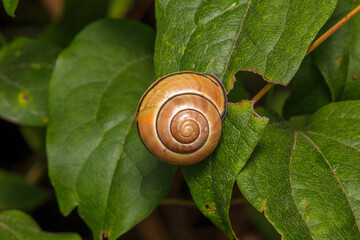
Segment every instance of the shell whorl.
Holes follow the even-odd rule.
[[[178,165],[187,165],[195,163],[207,157],[215,148],[220,138],[222,121],[225,116],[227,100],[225,91],[223,85],[214,77],[210,75],[191,72],[180,72],[168,75],[158,80],[150,86],[143,96],[138,107],[137,123],[139,134],[147,149],[159,159],[171,164]]]

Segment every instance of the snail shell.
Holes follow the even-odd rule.
[[[189,165],[200,161],[207,157],[216,147],[221,135],[221,131],[222,121],[225,117],[227,100],[225,90],[221,82],[213,76],[194,72],[178,72],[166,76],[154,82],[144,94],[141,99],[137,111],[137,125],[139,134],[142,141],[148,150],[159,159],[165,162],[175,165]]]

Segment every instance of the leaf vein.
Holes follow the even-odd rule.
[[[320,154],[323,158],[328,166],[332,172],[335,178],[338,183],[340,188],[344,194],[349,205],[350,210],[352,213],[354,217],[356,225],[360,233],[360,228],[358,223],[357,220],[356,216],[354,212],[348,195],[341,182],[336,173],[332,167],[330,163],[325,156],[319,147],[313,142],[311,138],[302,132],[299,132],[303,137],[308,140]]]

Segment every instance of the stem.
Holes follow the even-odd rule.
[[[31,185],[34,184],[39,181],[39,180],[43,175],[46,170],[46,163],[45,158],[44,156],[40,156],[29,170],[25,176],[25,181],[29,184]]]
[[[171,198],[167,198],[167,199],[162,200],[160,204],[162,206],[173,206],[190,207],[196,207],[196,205],[193,201],[184,199]],[[231,200],[231,206],[240,205],[247,203],[248,202],[244,199],[246,198],[235,198]]]
[[[191,200],[179,199],[173,198],[175,199],[166,198],[168,199],[163,199],[160,204],[160,205],[165,206],[174,206],[191,207],[196,207],[196,204],[192,201]]]
[[[356,15],[360,12],[360,5],[359,5],[347,15],[326,32],[310,45],[306,54],[307,55],[310,53],[323,42],[329,37],[333,34],[341,27]]]
[[[254,104],[266,94],[275,84],[270,82],[266,84],[252,99],[252,100],[254,103]]]
[[[305,56],[309,54],[315,49],[323,42],[333,34],[341,27],[356,15],[360,12],[360,5],[359,5],[347,15],[321,36],[310,45]],[[265,85],[263,89],[262,89],[254,96],[252,100],[254,104],[266,94],[275,84],[270,82]]]

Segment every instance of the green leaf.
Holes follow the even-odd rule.
[[[134,5],[135,4],[135,0],[110,0],[108,11],[108,17],[113,18],[125,18],[128,13]]]
[[[55,189],[62,214],[69,214],[77,204],[80,215],[91,228],[96,240],[105,235],[110,239],[115,239],[147,216],[159,203],[170,187],[175,167],[160,162],[146,150],[138,136],[134,119],[138,102],[142,94],[154,79],[153,64],[153,53],[154,31],[139,23],[127,20],[112,20],[108,19],[95,22],[83,30],[60,56],[56,64],[49,91],[49,122],[47,134],[47,151],[49,159],[49,174]]]
[[[326,105],[314,114],[305,128],[300,131],[291,130],[285,122],[274,122],[267,127],[252,156],[237,178],[238,185],[242,193],[257,210],[264,211],[266,217],[282,235],[284,239],[359,239],[360,204],[359,195],[360,183],[359,179],[360,173],[360,101],[347,101]]]
[[[18,4],[18,0],[2,0],[5,10],[7,13],[9,15],[14,17],[15,16],[14,14]]]
[[[231,87],[234,73],[241,69],[255,72],[262,75],[269,81],[284,84],[288,84],[298,69],[308,47],[322,26],[331,15],[335,8],[337,0],[296,0],[292,1],[272,0],[263,1],[245,0],[223,0],[213,1],[191,0],[182,1],[156,0],[157,36],[155,52],[155,71],[158,77],[181,70],[185,70],[210,73],[217,77],[224,83],[228,91]]]
[[[334,34],[313,52],[315,62],[323,75],[330,89],[333,101],[352,99],[360,99],[360,60],[358,56],[360,55],[360,17],[356,16],[343,26]],[[325,26],[324,31],[332,26],[344,17],[351,11],[360,4],[360,0],[341,0],[339,3],[333,15]]]
[[[21,125],[20,130],[24,139],[27,143],[30,148],[36,153],[41,153],[45,152],[45,144],[46,128],[42,127],[36,127],[22,126]]]
[[[42,37],[43,38],[57,44],[62,47],[67,46],[72,40],[77,33],[87,25],[92,22],[96,20],[101,18],[106,17],[110,0],[64,0],[64,7],[63,14],[59,22],[49,27],[43,32]]]
[[[314,113],[319,109],[325,105],[331,102],[331,95],[329,90],[324,79],[318,69],[313,63],[311,56],[307,56],[304,60],[299,70],[295,76],[294,81],[294,85],[292,89],[291,93],[289,97],[286,101],[283,107],[283,114],[286,119],[290,118],[291,116],[298,115]]]
[[[56,240],[81,240],[80,235],[73,233],[55,233],[43,232],[34,220],[28,215],[20,211],[16,210],[9,210],[0,213],[0,239],[3,240]]]
[[[48,192],[38,187],[29,185],[21,178],[15,175],[10,174],[4,171],[0,171],[0,210],[9,209],[13,208],[22,210],[27,211],[33,210],[41,205],[48,200],[50,196]]]
[[[22,125],[39,126],[44,126],[47,122],[47,97],[48,85],[59,49],[51,44],[37,40],[33,40],[24,38],[18,38],[9,45],[3,47],[0,52],[0,116],[11,121]]]
[[[268,122],[267,118],[262,118],[256,115],[253,111],[253,103],[248,101],[244,101],[237,104],[229,104],[227,114],[223,124],[223,130],[221,140],[215,152],[206,159],[194,165],[183,167],[183,172],[188,185],[194,200],[201,212],[208,218],[231,239],[237,239],[232,230],[229,218],[229,210],[232,191],[236,177],[245,164],[251,154]]]

